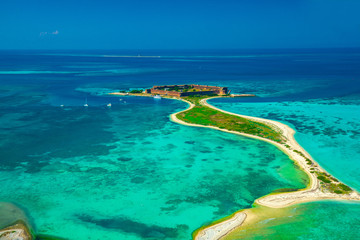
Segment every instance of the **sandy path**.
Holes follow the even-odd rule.
[[[260,122],[268,125],[282,133],[286,140],[284,145],[264,138],[234,131],[230,131],[211,126],[206,126],[195,124],[191,124],[184,122],[176,117],[177,114],[188,110],[194,107],[194,104],[184,100],[186,102],[190,105],[188,109],[171,115],[171,120],[180,124],[191,126],[212,128],[222,131],[241,135],[262,140],[270,143],[276,146],[285,153],[309,175],[310,179],[310,185],[305,189],[294,192],[275,194],[270,194],[256,200],[255,202],[261,205],[273,208],[282,208],[299,203],[326,199],[343,200],[360,200],[360,194],[355,191],[349,194],[338,194],[326,192],[322,192],[320,188],[320,183],[315,173],[310,173],[310,168],[314,166],[307,165],[306,158],[310,159],[316,165],[316,169],[326,173],[314,160],[296,141],[294,137],[295,131],[287,125],[276,121],[259,118],[232,113],[215,107],[207,103],[207,100],[212,98],[208,98],[200,101],[201,104],[216,110],[229,114]],[[195,237],[196,240],[210,240],[220,239],[232,230],[240,226],[245,220],[247,215],[240,211],[231,218],[224,221],[200,230]],[[303,156],[293,151],[296,150],[301,152],[305,155]],[[286,144],[290,147],[285,147]]]
[[[0,231],[0,240],[31,240],[33,239],[28,229],[25,225],[21,223],[18,223],[14,225],[1,230]]]
[[[310,167],[315,167],[317,171],[328,173],[316,163],[312,157],[297,143],[294,137],[295,131],[285,124],[276,121],[249,116],[232,113],[215,107],[207,103],[207,100],[215,97],[211,97],[200,101],[201,104],[213,109],[232,115],[263,123],[268,125],[280,132],[284,136],[286,140],[284,144],[277,143],[268,139],[248,134],[217,128],[219,127],[207,126],[187,123],[177,118],[176,115],[182,112],[184,112],[196,106],[187,100],[171,97],[166,97],[174,99],[181,100],[189,104],[189,108],[179,112],[170,115],[171,120],[177,123],[189,126],[210,128],[226,132],[257,139],[268,142],[276,146],[287,155],[306,172],[310,179],[310,183],[307,188],[294,192],[270,194],[255,200],[257,204],[273,208],[281,208],[300,203],[327,199],[338,200],[360,200],[360,195],[358,192],[354,191],[349,194],[338,194],[326,192],[323,192],[320,187],[320,183],[315,174],[310,172]],[[250,212],[243,210],[235,214],[230,218],[222,222],[209,226],[198,231],[195,237],[196,240],[215,240],[220,239],[236,228],[240,227],[245,220],[254,216],[249,216]],[[310,160],[315,164],[309,166],[306,162],[306,158]],[[294,150],[301,152],[303,156],[298,153],[294,152]],[[150,95],[135,95],[138,96],[152,96]]]

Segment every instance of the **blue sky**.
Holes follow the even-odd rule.
[[[218,1],[212,0],[116,0],[0,0],[0,49],[231,49],[254,48],[306,48],[329,47],[360,47],[360,0],[239,0],[235,1],[225,0]]]

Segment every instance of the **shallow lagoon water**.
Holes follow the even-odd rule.
[[[203,225],[251,205],[255,199],[278,188],[297,188],[305,186],[300,182],[304,175],[295,169],[291,161],[276,148],[266,143],[208,129],[201,129],[182,126],[169,121],[169,114],[186,107],[184,103],[166,100],[155,102],[151,99],[131,98],[121,101],[115,98],[97,96],[113,90],[149,87],[153,85],[166,84],[193,83],[228,86],[236,93],[251,93],[283,99],[303,99],[347,94],[358,91],[360,86],[355,80],[359,75],[359,50],[262,50],[258,52],[215,51],[210,53],[182,52],[148,52],[143,55],[161,55],[161,58],[132,58],[104,57],[104,55],[138,55],[138,53],[111,52],[62,52],[8,51],[0,52],[0,157],[1,201],[11,201],[25,210],[37,232],[75,239],[189,239],[192,231]],[[324,166],[337,177],[356,188],[356,176],[346,176],[347,171],[338,172],[324,161]],[[299,131],[297,138],[317,160],[316,151],[308,149],[306,140],[302,143]],[[87,110],[82,107],[86,98],[90,106]],[[104,107],[109,102],[113,103],[111,110]],[[335,138],[342,131],[338,130],[332,133]],[[313,134],[310,138],[317,137],[323,139],[322,135]],[[351,156],[358,156],[357,152],[350,152]],[[310,116],[303,121],[312,121]],[[312,212],[310,207],[304,212]]]
[[[317,162],[334,176],[359,191],[360,187],[360,163],[359,159],[360,153],[360,123],[360,99],[358,95],[344,97],[340,97],[293,102],[242,102],[237,99],[215,99],[208,101],[212,104],[225,110],[241,114],[266,118],[280,121],[291,126],[297,131],[295,138],[313,157]],[[358,228],[360,221],[360,204],[353,204],[338,202],[316,202],[296,205],[293,208],[296,214],[288,214],[283,217],[275,218],[270,223],[264,222],[257,225],[251,230],[252,234],[246,235],[246,239],[261,239],[265,236],[269,239],[356,239],[358,235]],[[240,231],[230,235],[228,239],[242,239],[245,232]]]
[[[189,239],[192,231],[205,224],[226,216],[240,209],[250,207],[255,199],[279,188],[303,188],[306,177],[301,171],[297,170],[287,156],[271,145],[267,143],[209,129],[201,129],[179,125],[169,120],[169,114],[185,108],[186,104],[173,100],[164,99],[159,102],[149,98],[127,97],[117,103],[110,109],[103,107],[35,107],[30,111],[19,108],[9,112],[3,112],[2,124],[2,134],[10,133],[1,143],[0,152],[3,157],[0,174],[1,182],[0,191],[2,200],[16,203],[28,211],[38,232],[73,239]]]
[[[306,149],[319,164],[336,177],[359,191],[360,189],[360,163],[359,159],[360,153],[360,99],[358,95],[346,98],[336,98],[312,100],[293,102],[261,102],[253,103],[249,102],[243,103],[241,101],[232,99],[218,99],[210,100],[214,105],[226,110],[246,115],[255,116],[281,121],[293,127],[296,131],[295,137],[300,144]]]
[[[229,234],[225,239],[226,240],[248,239],[249,240],[272,239],[290,240],[323,239],[335,240],[340,239],[358,239],[358,228],[360,220],[360,204],[351,202],[333,201],[321,201],[319,202],[312,202],[295,205],[283,209],[267,210],[265,208],[265,213],[260,211],[264,211],[259,209],[258,213],[262,216],[257,219],[250,224],[236,230]]]

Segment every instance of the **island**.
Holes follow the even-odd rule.
[[[307,174],[309,178],[308,186],[304,189],[280,192],[274,192],[255,200],[254,206],[262,206],[268,208],[283,208],[294,204],[327,199],[340,200],[352,200],[359,201],[360,197],[359,193],[332,176],[319,165],[297,142],[294,137],[295,131],[285,124],[276,121],[249,116],[241,115],[222,110],[211,105],[206,101],[210,99],[222,97],[250,97],[255,95],[249,94],[231,94],[227,87],[222,87],[191,84],[184,85],[173,85],[157,86],[141,91],[122,93],[110,93],[113,95],[127,95],[170,98],[183,101],[189,104],[189,107],[185,110],[170,115],[171,120],[177,123],[189,126],[210,128],[261,140],[272,144],[289,156],[289,158]],[[202,227],[193,233],[193,239],[200,240],[221,239],[234,229],[241,228],[242,224],[253,217],[254,213],[251,208],[241,210],[223,219],[218,220],[207,226]]]
[[[3,240],[29,240],[33,239],[33,237],[29,229],[26,224],[26,223],[20,221],[18,222],[17,222],[11,226],[4,228],[0,230],[0,239]]]

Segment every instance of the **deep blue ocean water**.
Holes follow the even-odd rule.
[[[279,188],[303,188],[307,178],[292,163],[287,156],[269,144],[208,129],[201,129],[178,125],[169,120],[169,114],[186,108],[186,104],[172,100],[132,97],[111,97],[104,95],[111,91],[146,88],[154,85],[192,83],[227,86],[235,93],[254,93],[259,97],[244,99],[220,99],[212,101],[215,105],[231,111],[283,121],[297,130],[296,138],[323,167],[350,186],[359,190],[360,151],[358,142],[360,137],[359,117],[360,103],[360,49],[309,49],[305,50],[189,51],[6,51],[0,52],[0,195],[0,201],[13,203],[25,211],[36,232],[72,239],[190,239],[192,232],[203,225],[251,205],[255,199]],[[315,208],[321,210],[317,215],[319,239],[332,235],[341,223],[321,225],[319,218],[326,219],[336,213],[325,209],[338,208],[336,203],[320,203],[301,208],[307,218],[300,218],[305,222],[314,221]],[[352,205],[341,205],[347,225],[356,223],[350,208],[359,213],[359,208]],[[300,229],[301,224],[295,224],[292,231],[300,239],[310,235],[311,228]],[[9,224],[14,218],[10,216],[0,221],[1,225]],[[2,207],[0,215],[5,216],[9,207]],[[86,100],[88,108],[82,107]],[[105,106],[112,102],[110,109]]]

